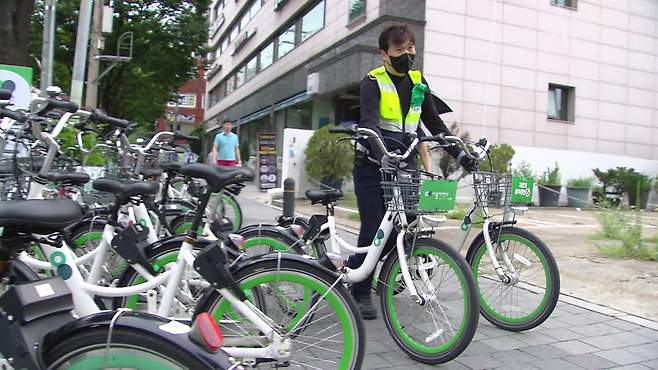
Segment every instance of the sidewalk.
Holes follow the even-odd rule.
[[[475,337],[467,350],[457,359],[447,364],[430,366],[418,363],[410,359],[399,350],[386,330],[379,307],[379,297],[374,298],[381,316],[375,321],[366,321],[367,345],[363,369],[562,369],[602,369],[615,368],[638,369],[658,369],[658,323],[563,294],[552,316],[541,326],[527,332],[513,333],[498,329],[482,318]],[[245,189],[240,199],[245,215],[245,223],[271,222],[281,211],[262,203],[267,197],[255,189]],[[349,242],[355,239],[354,228],[350,227],[345,235]],[[301,206],[298,211],[312,210]],[[562,277],[563,282],[569,278]]]

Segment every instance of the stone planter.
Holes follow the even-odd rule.
[[[584,208],[589,206],[589,197],[590,189],[589,187],[585,188],[581,187],[567,187],[568,205],[570,207],[577,207]]]
[[[642,209],[646,209],[648,202],[649,192],[651,191],[646,190],[644,191],[640,191],[639,199],[640,201],[640,208]],[[636,191],[628,191],[628,194],[629,206],[637,206],[637,195]]]
[[[539,200],[540,206],[545,207],[557,207],[559,204],[559,200],[560,196],[561,186],[547,185],[539,185]]]

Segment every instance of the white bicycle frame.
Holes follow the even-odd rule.
[[[76,315],[84,316],[101,311],[94,301],[94,296],[111,297],[124,297],[146,293],[149,313],[166,317],[174,300],[175,294],[182,280],[185,269],[192,269],[194,258],[191,243],[183,242],[176,261],[164,267],[166,271],[156,276],[151,275],[145,268],[137,264],[131,265],[147,282],[127,287],[110,287],[100,286],[93,283],[99,279],[105,258],[109,252],[111,241],[114,235],[114,226],[105,225],[102,242],[92,251],[79,259],[64,242],[62,248],[43,243],[41,247],[50,263],[30,257],[25,251],[19,254],[18,259],[32,268],[46,270],[55,270],[65,281],[72,292]],[[232,307],[253,323],[256,328],[273,342],[265,348],[221,347],[231,356],[250,359],[259,358],[284,359],[290,356],[290,340],[278,334],[267,320],[267,316],[250,303],[240,301],[230,290],[223,288],[217,291],[231,303]],[[84,279],[77,265],[88,262],[91,258],[93,261],[90,274]],[[164,289],[162,297],[158,306],[155,289]],[[66,279],[66,269],[70,275]]]
[[[377,234],[383,234],[380,239],[376,234],[370,246],[360,247],[353,246],[340,237],[337,232],[335,221],[335,217],[331,215],[328,216],[328,221],[320,227],[320,233],[328,229],[330,233],[331,245],[331,252],[337,254],[341,255],[341,247],[353,253],[367,253],[365,259],[359,268],[353,269],[345,267],[343,275],[345,282],[350,283],[360,282],[368,278],[372,272],[376,269],[383,249],[391,235],[398,216],[402,225],[407,225],[406,216],[404,212],[400,212],[387,210],[380,224]],[[404,240],[405,232],[404,229],[396,235],[396,252],[398,256],[400,267],[406,286],[405,291],[418,303],[434,296],[434,287],[426,274],[422,277],[428,289],[428,293],[423,295],[423,297],[419,296],[410,274],[404,247]],[[399,190],[400,189],[394,188],[394,197],[391,201],[392,204],[403,204]]]

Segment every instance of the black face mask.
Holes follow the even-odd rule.
[[[414,62],[415,58],[415,54],[406,53],[396,57],[389,56],[391,65],[398,73],[406,74],[411,68]]]

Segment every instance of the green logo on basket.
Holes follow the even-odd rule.
[[[379,247],[381,244],[382,239],[384,239],[385,235],[384,231],[381,229],[380,228],[377,232],[377,233],[373,242],[373,245],[377,247]]]
[[[528,203],[532,202],[532,196],[534,184],[534,179],[530,178],[518,177],[512,177],[512,194],[511,199],[512,203]]]
[[[146,219],[142,218],[138,220],[138,223],[143,226],[146,227],[148,227],[148,223]]]

